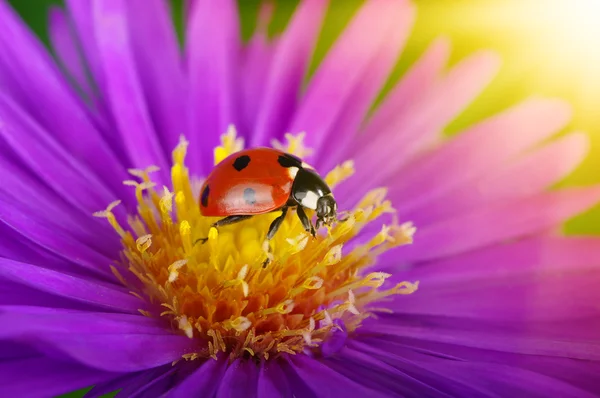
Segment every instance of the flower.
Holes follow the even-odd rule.
[[[452,140],[442,139],[438,132],[476,96],[498,67],[495,56],[481,52],[443,73],[449,47],[445,41],[435,42],[372,114],[368,114],[408,34],[413,15],[411,3],[399,0],[369,1],[362,6],[304,89],[303,80],[327,4],[320,0],[302,1],[282,36],[269,41],[261,28],[246,45],[240,42],[234,1],[197,0],[189,3],[184,56],[180,55],[165,3],[160,0],[72,0],[50,14],[51,37],[57,65],[4,2],[0,4],[0,85],[1,184],[0,189],[0,374],[4,375],[0,390],[6,396],[50,396],[94,384],[92,396],[120,389],[123,396],[377,396],[593,396],[599,392],[595,378],[599,370],[597,290],[600,242],[594,237],[564,237],[555,230],[562,221],[599,201],[598,187],[557,190],[545,189],[575,167],[585,154],[586,136],[577,133],[546,141],[568,121],[568,107],[559,101],[532,99],[474,126]],[[243,146],[273,145],[307,158],[334,186],[339,208],[349,211],[349,219],[310,239],[291,216],[267,248],[262,242],[272,214],[217,230],[198,211],[199,180],[218,162]],[[264,256],[273,256],[269,267],[262,268]],[[193,244],[208,234],[207,244]]]

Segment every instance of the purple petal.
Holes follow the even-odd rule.
[[[487,397],[494,396],[509,396],[546,397],[551,395],[579,397],[591,397],[594,396],[581,389],[568,383],[528,370],[502,364],[488,363],[481,360],[469,361],[463,361],[447,357],[430,355],[412,350],[408,347],[402,347],[392,344],[385,344],[385,349],[381,349],[383,341],[378,343],[374,341],[371,345],[354,343],[353,347],[369,355],[382,359],[391,365],[408,373],[432,387],[442,391],[450,396]],[[416,391],[415,396],[422,396],[423,391]]]
[[[144,304],[140,299],[128,293],[125,289],[118,286],[99,282],[86,280],[29,264],[21,263],[7,259],[0,259],[0,276],[36,289],[80,302],[89,303],[120,312],[137,313],[139,308],[143,308]]]
[[[9,213],[3,208],[0,219],[1,229],[9,231],[9,235],[12,239],[27,240],[26,245],[40,248],[44,252],[48,252],[62,260],[61,270],[75,269],[78,273],[83,271],[87,274],[105,278],[110,274],[109,264],[113,261],[107,257],[91,248],[84,245],[76,239],[61,231],[26,215],[26,213],[13,211]]]
[[[191,118],[190,122],[189,139],[192,148],[198,148],[190,158],[190,169],[192,173],[203,174],[213,167],[213,148],[218,145],[220,135],[225,132],[230,124],[237,124],[238,100],[239,95],[238,90],[237,71],[241,49],[238,15],[235,0],[225,0],[217,2],[210,0],[196,0],[193,5],[189,21],[186,50],[188,59],[187,69],[189,74],[189,114]]]
[[[591,334],[589,330],[582,333],[576,331],[555,331],[554,327],[561,323],[536,323],[496,321],[485,321],[474,319],[455,317],[412,315],[399,313],[391,315],[382,315],[375,324],[366,325],[361,329],[361,333],[381,336],[382,341],[389,339],[391,344],[398,335],[403,339],[436,342],[463,346],[486,350],[502,351],[525,355],[538,355],[596,361],[600,360],[599,342],[597,338],[590,338]],[[579,324],[597,328],[599,321],[586,321]]]
[[[317,151],[325,148],[329,137],[336,131],[346,134],[356,131],[392,68],[407,36],[413,17],[413,8],[407,1],[384,1],[365,3],[323,62],[309,84],[306,95],[287,130],[293,132],[307,131],[307,145]]]
[[[529,321],[565,321],[565,327],[569,329],[572,321],[580,318],[593,317],[598,313],[596,304],[600,299],[600,293],[596,287],[600,282],[600,239],[554,237],[528,239],[523,241],[493,246],[446,259],[418,265],[402,273],[401,277],[410,280],[420,280],[422,288],[412,295],[403,296],[394,301],[393,308],[404,313],[455,316],[489,320],[516,321],[523,319]],[[388,258],[393,263],[395,259]]]
[[[149,110],[145,102],[142,84],[136,70],[135,62],[132,52],[131,38],[127,28],[127,6],[124,0],[97,0],[94,4],[93,13],[94,25],[101,65],[104,71],[105,85],[104,89],[114,118],[119,129],[127,151],[134,167],[143,168],[152,165],[159,166],[165,176],[168,172],[168,163],[164,152],[161,147],[149,114]]]
[[[540,194],[515,202],[497,204],[475,209],[469,213],[428,225],[420,229],[413,245],[405,247],[397,251],[399,262],[409,262],[429,260],[456,254],[506,240],[534,234],[556,225],[596,204],[600,198],[600,187],[578,188]]]
[[[18,18],[5,2],[0,2],[0,24],[3,28],[3,33],[0,37],[0,82],[4,89],[4,93],[28,111],[29,115],[47,130],[53,132],[53,138],[60,143],[66,151],[83,163],[108,186],[115,192],[123,191],[122,180],[126,179],[126,174],[122,164],[112,151],[88,117],[82,103],[61,75],[56,66],[40,43]]]
[[[67,6],[67,10],[74,27],[82,52],[85,57],[86,64],[90,71],[93,82],[103,91],[104,86],[104,76],[94,30],[93,11],[93,1],[88,1],[82,2],[78,0],[64,0]]]
[[[163,150],[168,154],[177,144],[179,135],[186,133],[184,113],[185,87],[182,62],[175,33],[168,6],[163,0],[127,0],[128,13],[127,22],[130,32],[131,51],[135,54],[136,67],[147,108],[161,142]]]
[[[38,349],[42,349],[52,356],[66,356],[87,366],[98,369],[115,372],[133,372],[150,369],[171,363],[182,358],[182,355],[192,353],[198,348],[195,340],[180,335],[134,334],[89,334],[79,335],[60,333],[54,333],[40,336],[35,340]]]
[[[210,359],[201,364],[199,368],[166,394],[168,398],[183,398],[202,395],[208,397],[214,396],[228,367],[227,362],[227,357],[223,355],[217,360]]]
[[[51,134],[38,124],[21,108],[8,97],[0,95],[0,136],[6,144],[36,175],[42,179],[65,200],[75,207],[90,213],[103,208],[115,199],[115,194],[108,189],[88,168],[86,163],[78,160],[66,149],[53,139],[56,134]],[[64,183],[69,180],[69,184]]]
[[[251,145],[256,146],[269,145],[269,138],[281,136],[295,111],[300,94],[300,90],[314,47],[328,2],[324,0],[307,0],[299,4],[291,21],[280,39],[273,55],[269,70],[269,74],[264,86],[259,88],[264,92],[261,99],[261,105],[253,131]]]
[[[570,116],[569,107],[563,102],[551,100],[529,100],[475,126],[408,167],[402,172],[402,178],[398,180],[390,194],[404,199],[402,205],[407,211],[420,202],[448,191],[460,183],[482,175],[505,164],[508,160],[550,136],[566,124]],[[416,185],[419,189],[415,190]]]
[[[79,89],[88,97],[92,97],[93,90],[88,79],[86,67],[79,48],[69,19],[64,10],[60,7],[52,6],[49,12],[49,37],[53,48],[62,66]]]
[[[358,381],[365,386],[377,390],[383,390],[391,396],[400,396],[405,397],[416,396],[444,396],[444,393],[413,377],[407,373],[390,365],[385,362],[366,353],[347,347],[337,356],[323,361],[331,368],[352,380]]]
[[[257,397],[260,398],[283,397],[292,397],[293,393],[287,380],[285,374],[277,362],[273,361],[269,362],[262,362],[260,370],[258,384],[258,390]]]
[[[38,397],[55,396],[86,387],[93,384],[107,381],[118,376],[117,374],[100,371],[75,364],[42,357],[33,357],[0,362],[0,395],[8,397]]]
[[[558,139],[554,142],[537,149],[503,165],[497,170],[489,170],[488,174],[464,184],[448,193],[425,203],[404,216],[419,225],[424,225],[453,216],[477,207],[492,203],[510,202],[530,196],[542,191],[572,172],[583,159],[588,150],[589,144],[588,136],[582,133],[574,133]]]
[[[312,391],[312,396],[319,397],[350,396],[373,397],[385,397],[386,395],[380,392],[366,387],[359,382],[352,380],[333,370],[319,361],[303,355],[289,357],[289,363],[291,368],[308,388]],[[294,391],[297,396],[308,396],[297,394],[294,387]]]
[[[0,159],[0,178],[3,184],[0,188],[0,219],[8,223],[20,219],[20,215],[25,215],[26,219],[33,220],[31,226],[43,225],[49,230],[55,230],[70,237],[95,250],[102,253],[117,253],[121,246],[118,237],[111,229],[106,221],[93,217],[87,212],[82,212],[68,204],[45,186],[37,179],[32,177],[17,166]],[[34,201],[23,200],[26,198],[37,198]],[[29,227],[18,232],[22,235]],[[104,236],[100,240],[98,236]]]
[[[218,398],[251,398],[257,396],[257,387],[259,372],[257,364],[252,361],[242,360],[238,359],[228,367],[222,380],[216,396]]]

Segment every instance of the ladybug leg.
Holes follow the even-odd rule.
[[[306,214],[301,206],[297,206],[296,212],[306,232],[309,232],[313,237],[314,239],[316,236],[316,232],[313,226],[311,221]]]
[[[284,220],[288,209],[288,207],[283,207],[282,209],[281,207],[282,214],[273,220],[269,228],[267,235],[267,240],[271,240],[280,227]]]
[[[217,228],[222,226],[234,224],[243,221],[252,217],[254,216],[252,215],[231,215],[219,220],[211,225],[216,228]]]
[[[267,267],[271,260],[270,247],[268,241],[272,239],[280,227],[284,220],[287,213],[288,208],[289,207],[285,206],[281,208],[282,214],[273,220],[271,224],[267,233],[265,244],[265,250],[267,253],[267,257],[262,265],[263,269]]]
[[[245,220],[249,218],[253,217],[253,215],[231,215],[219,220],[216,222],[212,224],[212,227],[218,228],[219,227],[234,224]],[[203,244],[209,239],[207,238],[199,238],[193,243],[195,244],[199,243]]]

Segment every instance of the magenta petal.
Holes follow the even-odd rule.
[[[82,55],[75,38],[71,23],[66,13],[62,8],[56,7],[51,7],[49,13],[49,37],[53,48],[59,60],[63,67],[79,89],[88,97],[92,96],[93,90],[88,79],[86,68]]]
[[[258,373],[259,373],[257,365],[252,361],[241,360],[239,358],[228,367],[222,380],[218,391],[216,395],[217,398],[252,398],[257,396]]]
[[[185,86],[182,62],[168,4],[162,0],[127,0],[128,15],[127,22],[130,32],[130,38],[131,50],[135,56],[137,74],[144,92],[145,103],[161,143],[162,150],[169,154],[177,144],[179,136],[186,133],[185,114]]]
[[[162,149],[151,120],[149,111],[145,102],[142,84],[136,70],[135,62],[132,52],[131,39],[127,27],[127,6],[124,0],[99,0],[94,3],[93,13],[96,38],[102,66],[104,71],[105,83],[104,87],[113,116],[119,129],[127,151],[134,167],[144,168],[154,164],[165,172],[169,170],[165,152]]]
[[[0,276],[46,292],[77,301],[98,305],[111,310],[121,312],[137,313],[139,308],[143,308],[144,304],[141,300],[128,293],[124,288],[99,282],[90,281],[71,276],[47,269],[6,259],[0,259]]]
[[[406,118],[406,113],[411,111],[414,105],[421,102],[426,95],[433,89],[438,82],[449,56],[450,48],[449,42],[445,40],[438,40],[429,47],[424,55],[403,75],[401,80],[388,95],[377,109],[360,134],[356,136],[354,140],[347,143],[337,143],[344,149],[340,156],[331,156],[322,166],[324,170],[329,170],[339,163],[352,158],[367,146],[375,138],[392,123],[396,120]]]
[[[525,154],[504,164],[497,170],[489,170],[487,174],[462,185],[445,195],[423,203],[412,211],[405,214],[405,219],[411,219],[417,225],[423,226],[470,210],[477,207],[495,203],[515,201],[535,194],[544,190],[567,175],[575,169],[583,159],[588,151],[589,143],[588,135],[581,133],[573,133],[561,138],[530,153]]]
[[[226,355],[222,355],[216,360],[210,359],[201,364],[199,368],[166,394],[168,398],[184,398],[203,395],[209,397],[214,396],[228,367]]]
[[[600,198],[600,188],[583,188],[564,190],[540,194],[517,202],[503,203],[487,206],[457,217],[426,226],[419,230],[417,239],[414,245],[405,247],[397,252],[399,262],[409,262],[429,260],[452,255],[507,240],[533,234],[556,225],[596,204]]]
[[[279,40],[270,65],[269,74],[264,86],[259,89],[263,91],[260,108],[253,131],[251,145],[256,146],[270,145],[269,138],[281,136],[294,113],[300,94],[300,90],[316,41],[328,1],[324,0],[306,0],[299,4],[291,21],[282,36]]]
[[[587,238],[545,237],[498,245],[441,260],[419,264],[400,276],[409,280],[419,280],[425,288],[412,295],[398,297],[391,308],[404,313],[449,316],[510,322],[524,320],[529,321],[564,322],[565,328],[573,328],[569,325],[575,320],[589,317],[593,318],[598,313],[596,304],[600,299],[600,293],[596,287],[600,282],[600,238]],[[395,264],[397,260],[389,258],[390,262]]]
[[[381,132],[387,129],[401,115],[408,111],[413,104],[422,100],[440,79],[443,69],[448,59],[450,50],[450,44],[447,40],[437,39],[427,50],[411,68],[404,74],[399,82],[391,91],[369,121],[363,133],[359,138],[359,142],[363,144],[376,137]],[[363,145],[354,146],[357,150]]]
[[[279,363],[273,362],[269,363],[262,363],[261,365],[257,389],[258,389],[257,397],[260,398],[283,397],[283,398],[292,397],[293,393],[287,380],[285,374],[279,365]]]
[[[200,175],[207,172],[213,165],[213,148],[218,145],[220,134],[224,133],[230,124],[237,124],[237,117],[239,96],[237,71],[241,49],[239,25],[235,0],[224,0],[216,2],[212,0],[196,0],[192,8],[187,35],[186,54],[188,59],[187,68],[189,76],[189,114],[191,118],[188,138],[193,148],[199,148],[190,159],[190,168],[193,173]]]
[[[385,129],[381,130],[363,147],[354,154],[349,154],[355,161],[357,172],[354,178],[369,181],[367,189],[384,184],[401,170],[404,176],[403,167],[421,151],[439,138],[440,133],[447,123],[457,116],[489,82],[498,70],[499,62],[495,55],[487,52],[483,52],[472,56],[456,66],[418,102],[410,106],[407,112],[400,113]],[[344,191],[339,195],[348,196],[349,203],[359,199]],[[400,179],[394,184],[404,188],[404,179]],[[428,178],[437,174],[428,174]],[[461,169],[460,175],[465,171]]]
[[[48,397],[67,393],[115,378],[118,374],[100,371],[75,364],[42,357],[31,357],[6,361],[0,361],[0,395],[4,397]]]
[[[331,50],[311,80],[307,92],[287,130],[293,132],[307,131],[307,146],[319,152],[335,131],[341,134],[352,134],[359,126],[391,70],[407,36],[413,17],[413,7],[406,1],[384,0],[373,2],[366,2],[353,19],[341,37]]]

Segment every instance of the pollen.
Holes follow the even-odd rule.
[[[210,226],[218,219],[202,216],[189,171],[185,164],[189,144],[183,138],[174,150],[170,186],[157,186],[151,178],[158,168],[128,170],[133,179],[123,182],[133,189],[137,202],[137,212],[128,216],[127,225],[121,225],[113,213],[117,200],[93,215],[105,218],[121,238],[123,248],[120,257],[111,268],[120,281],[136,296],[146,300],[154,311],[140,310],[143,315],[158,318],[179,334],[198,341],[197,350],[182,356],[187,360],[228,355],[231,359],[250,356],[258,360],[274,358],[282,353],[297,354],[310,350],[316,353],[342,323],[347,333],[352,334],[364,319],[384,310],[381,303],[390,296],[410,294],[417,290],[419,282],[390,283],[391,274],[372,270],[379,255],[388,250],[411,243],[415,228],[409,223],[395,223],[367,229],[383,215],[395,213],[386,196],[386,189],[382,188],[366,193],[363,199],[345,214],[346,220],[322,229],[314,239],[305,231],[292,210],[275,236],[268,244],[265,236],[270,224],[281,212],[270,213],[217,229]],[[237,137],[234,126],[230,128],[215,151],[215,164],[243,148],[243,140]],[[348,160],[332,170],[326,177],[327,184],[334,186],[354,173],[354,164]],[[275,145],[300,157],[310,152],[303,144],[303,135],[294,136],[287,134],[286,142]],[[262,267],[268,255],[271,262]],[[197,242],[208,237],[204,244]]]

